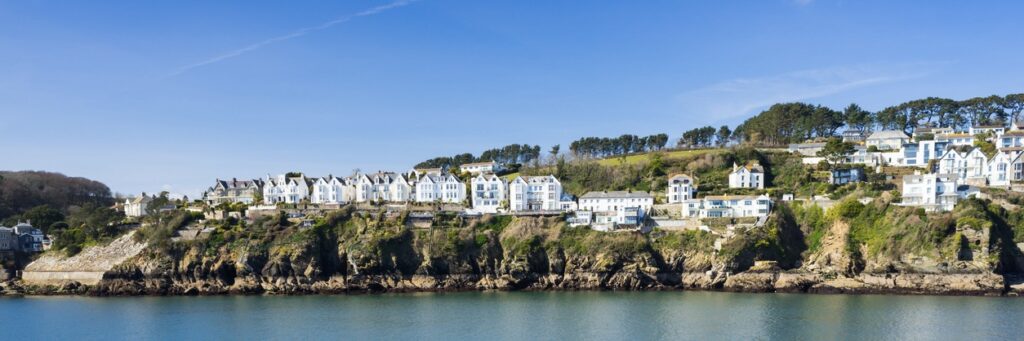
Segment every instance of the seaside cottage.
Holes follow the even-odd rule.
[[[696,192],[696,187],[692,177],[682,174],[677,174],[669,177],[667,188],[667,202],[671,204],[681,203],[692,198]]]
[[[126,199],[123,206],[124,210],[125,216],[130,217],[141,217],[147,215],[146,208],[153,199],[154,198],[147,196],[144,192],[138,197]]]
[[[741,167],[734,163],[733,166],[733,170],[729,176],[729,188],[744,188],[763,189],[765,186],[765,179],[763,167],[761,165],[754,163]]]

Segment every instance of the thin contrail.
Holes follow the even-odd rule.
[[[315,26],[303,28],[288,34],[272,38],[237,49],[214,57],[209,59],[181,67],[166,77],[174,77],[195,68],[215,63],[241,55],[258,49],[271,44],[306,35],[313,32],[327,29],[333,26],[347,22],[359,17],[370,16],[392,9],[402,7],[418,0],[400,0],[388,4],[375,7],[353,14],[338,18],[334,20]]]

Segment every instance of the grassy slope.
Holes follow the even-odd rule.
[[[637,154],[629,155],[624,158],[620,157],[612,157],[599,160],[598,163],[604,166],[615,166],[623,163],[632,165],[647,161],[650,159],[650,153],[641,153]],[[696,150],[685,150],[665,151],[663,159],[668,160],[673,159],[677,159],[691,156],[722,152],[725,149],[700,149]]]

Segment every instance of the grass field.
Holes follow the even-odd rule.
[[[614,157],[603,159],[598,161],[599,164],[607,166],[611,166],[618,165],[623,163],[628,164],[635,164],[649,160],[650,153],[642,153],[626,156],[624,162],[622,157]],[[701,149],[697,150],[680,150],[663,152],[664,154],[664,159],[677,159],[697,155],[701,155],[711,153],[719,153],[725,150],[723,149]]]

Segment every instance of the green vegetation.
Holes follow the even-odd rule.
[[[106,242],[111,240],[123,232],[119,224],[124,218],[123,214],[108,207],[93,203],[87,203],[80,207],[73,208],[67,218],[66,229],[51,229],[51,232],[57,234],[57,239],[52,246],[57,250],[62,250],[71,255],[76,254],[85,246]]]

